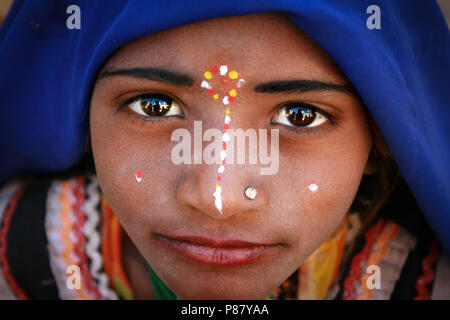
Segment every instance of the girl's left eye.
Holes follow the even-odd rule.
[[[134,98],[132,100],[125,103],[124,106],[126,106],[133,111],[138,114],[145,117],[155,117],[170,116],[177,115],[182,116],[184,115],[180,106],[176,101],[165,95],[159,94],[152,94],[150,95],[145,95]]]
[[[328,116],[325,112],[320,111],[315,107],[306,103],[299,103],[295,102],[293,103],[289,103],[280,108],[275,115],[272,120],[273,123],[277,123],[284,124],[290,126],[302,128],[310,128],[317,127],[330,120]]]

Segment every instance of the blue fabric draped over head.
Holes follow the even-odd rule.
[[[425,215],[447,252],[450,252],[450,125],[450,39],[449,30],[438,6],[434,1],[412,0],[313,0],[238,0],[216,1],[190,0],[139,1],[51,0],[33,1],[16,0],[0,30],[0,184],[12,177],[23,173],[65,170],[77,163],[83,157],[87,124],[87,112],[95,76],[105,59],[121,45],[142,36],[189,23],[219,17],[273,11],[284,11],[293,22],[314,39],[331,55],[356,88],[375,119],[404,177]],[[66,25],[68,6],[75,4],[81,9],[81,29],[69,30]],[[381,29],[369,29],[365,24],[372,12],[367,13],[367,8],[375,3],[381,10]]]

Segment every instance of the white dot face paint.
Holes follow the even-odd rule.
[[[219,185],[218,187],[217,185],[216,190],[213,195],[215,199],[215,205],[218,210],[222,213],[222,204],[221,193],[222,189]]]
[[[220,75],[225,76],[223,75],[227,74],[228,70],[228,67],[225,65],[221,65],[219,71],[220,69]]]
[[[231,121],[229,105],[233,103],[237,95],[237,90],[245,81],[237,71],[232,69],[229,69],[227,65],[220,65],[220,68],[216,65],[205,71],[203,75],[205,79],[201,83],[201,87],[207,89],[209,94],[216,100],[221,101],[225,105],[224,132],[222,136],[223,143],[222,151],[220,151],[220,158],[222,161],[217,171],[218,173],[216,181],[216,189],[213,195],[215,199],[215,205],[222,215],[222,200],[221,196],[222,190],[221,185],[222,175],[225,169],[225,161],[227,154],[227,143],[231,138],[227,130],[229,130]],[[224,85],[228,84],[230,88],[223,87],[223,92],[228,92],[229,96],[222,96],[220,90],[216,90],[211,83],[206,80],[214,79],[214,76],[218,76],[222,78],[220,82]],[[232,81],[236,79],[236,82]]]
[[[309,186],[308,188],[313,192],[316,192],[318,190],[318,186],[316,182],[314,180]]]
[[[211,89],[212,87],[207,81],[203,80],[201,84],[201,86],[202,88]]]
[[[135,177],[137,181],[137,182],[141,182],[142,178],[142,172],[138,171],[135,173]]]

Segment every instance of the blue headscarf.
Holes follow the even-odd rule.
[[[273,11],[284,11],[295,24],[308,34],[331,55],[356,88],[376,121],[405,179],[429,222],[446,250],[450,252],[450,39],[448,28],[438,6],[434,1],[412,0],[250,0],[205,1],[201,0],[128,1],[64,0],[16,0],[0,30],[0,183],[20,173],[65,170],[77,163],[83,157],[87,122],[87,113],[91,92],[96,74],[107,57],[121,45],[142,36],[170,28],[210,18]],[[77,4],[81,10],[81,29],[69,30],[66,25],[68,6]],[[368,29],[366,22],[371,13],[366,12],[368,7],[374,4],[381,9],[381,29]]]

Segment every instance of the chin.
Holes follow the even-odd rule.
[[[259,294],[254,292],[249,292],[247,288],[246,290],[241,291],[235,290],[228,292],[218,292],[217,290],[197,292],[190,292],[185,295],[181,294],[177,296],[181,297],[184,300],[263,300],[270,292],[266,294],[262,293]]]
[[[225,279],[222,277],[218,277],[215,279],[208,279],[210,280],[200,279],[196,280],[192,279],[183,286],[175,286],[173,292],[178,296],[184,300],[262,300],[278,286],[273,287],[266,284],[261,283],[262,278],[253,279],[253,280],[246,279],[245,281],[234,279]]]

